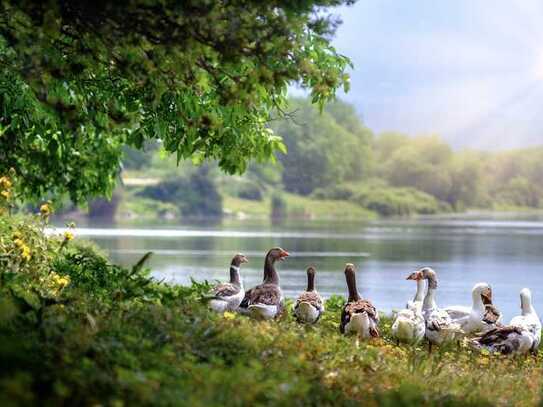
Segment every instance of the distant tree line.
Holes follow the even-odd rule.
[[[201,203],[211,198],[216,204],[212,207],[214,215],[220,212],[220,201],[213,189],[244,199],[259,201],[280,191],[313,197],[319,199],[348,200],[386,216],[394,215],[427,214],[450,211],[461,211],[467,208],[505,209],[518,208],[543,208],[543,147],[497,152],[462,150],[456,151],[437,135],[411,137],[404,134],[391,132],[375,135],[364,125],[353,106],[341,101],[330,102],[321,112],[306,99],[296,98],[289,101],[288,118],[270,121],[270,126],[283,140],[288,149],[288,154],[276,153],[276,164],[251,163],[243,176],[230,177],[217,171],[208,171],[198,175],[199,182],[188,188],[193,170],[183,166],[182,176],[174,165],[169,171],[167,185],[159,187],[170,191],[174,177],[187,177],[171,195],[159,199],[184,205],[182,213],[191,213],[190,205],[181,204],[185,197],[205,210]],[[140,169],[160,165],[160,160],[150,158],[150,154],[158,155],[159,145],[153,145],[148,148],[146,153],[127,151],[125,165],[129,169]],[[150,198],[155,188],[150,188],[143,193]],[[210,178],[201,189],[202,178]],[[197,201],[194,196],[200,193],[202,197]]]

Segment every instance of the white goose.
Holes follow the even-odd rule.
[[[400,341],[414,344],[420,342],[424,337],[426,325],[425,324],[425,320],[422,314],[422,307],[424,291],[424,279],[421,271],[417,271],[410,274],[407,278],[407,280],[415,280],[417,284],[417,290],[414,298],[412,301],[408,301],[406,308],[398,312],[391,328],[393,337]]]
[[[524,354],[530,352],[536,353],[539,347],[541,339],[541,322],[532,304],[532,298],[531,291],[527,288],[520,290],[521,310],[521,315],[515,317],[510,321],[510,325],[496,328],[488,332],[482,336],[473,340],[472,343],[477,349],[486,349],[492,352],[498,352],[504,354]]]
[[[208,297],[209,301],[209,305],[211,309],[217,312],[233,311],[238,308],[245,294],[243,283],[240,277],[240,270],[241,264],[249,262],[248,261],[247,257],[241,254],[236,254],[231,261],[230,270],[230,282],[226,283],[221,283],[215,286]]]
[[[428,266],[420,270],[423,276],[427,281],[427,291],[423,302],[422,311],[426,324],[425,335],[430,342],[430,346],[433,344],[440,344],[457,340],[465,336],[459,325],[452,320],[447,312],[443,309],[438,308],[435,299],[437,287],[437,279],[435,271]]]
[[[495,328],[501,319],[501,315],[492,304],[492,290],[488,283],[482,282],[475,284],[472,290],[472,307],[458,306],[453,306],[444,308],[454,322],[458,324],[463,331],[467,334],[483,333]]]
[[[311,324],[317,322],[324,311],[324,306],[322,298],[319,293],[315,289],[315,267],[307,267],[307,289],[300,294],[293,308],[294,315],[298,322]]]

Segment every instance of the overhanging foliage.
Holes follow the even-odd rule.
[[[265,1],[161,1],[157,0],[85,1],[53,0],[43,2],[1,0],[0,6],[0,174],[13,167],[21,177],[20,193],[23,198],[40,199],[47,195],[57,196],[68,193],[74,202],[111,191],[120,167],[121,148],[125,143],[140,148],[147,139],[160,139],[167,151],[181,159],[215,159],[227,173],[243,172],[251,158],[262,160],[272,158],[274,151],[284,151],[284,144],[267,127],[272,111],[283,112],[288,84],[296,83],[310,91],[314,103],[321,104],[333,97],[338,86],[348,87],[347,58],[338,54],[328,41],[338,22],[324,11],[326,7],[354,3],[350,0]]]

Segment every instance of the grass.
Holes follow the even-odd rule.
[[[286,201],[288,219],[289,218],[329,220],[327,219],[341,219],[346,220],[356,219],[363,220],[374,219],[378,216],[373,212],[362,207],[354,203],[346,201],[314,199],[293,194],[285,193],[281,195]],[[268,197],[261,201],[256,201],[246,200],[225,195],[223,198],[223,206],[225,211],[234,216],[250,218],[269,218],[271,213],[271,207],[270,198]]]

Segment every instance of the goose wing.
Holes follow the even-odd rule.
[[[273,284],[263,284],[253,288],[248,292],[249,296],[249,304],[256,304],[258,303],[268,305],[279,305],[282,300],[282,293],[280,289],[277,285]]]
[[[212,293],[215,297],[227,297],[235,295],[239,293],[240,291],[240,287],[230,283],[222,283],[220,284],[219,284],[213,288]]]
[[[486,348],[493,351],[497,351],[503,354],[510,354],[519,352],[523,344],[523,331],[521,327],[509,325],[496,328],[489,331],[480,337],[474,339],[475,344],[480,347]]]
[[[322,298],[321,297],[318,293],[314,291],[309,291],[311,292],[306,291],[306,292],[301,293],[296,302],[294,308],[296,309],[301,302],[306,302],[310,304],[314,307],[319,310],[322,310],[323,306]]]
[[[373,320],[376,325],[379,321],[379,317],[376,309],[370,301],[361,299],[357,301],[352,302],[348,302],[344,307],[342,311],[341,319],[340,328],[341,333],[345,333],[345,326],[350,322],[352,315],[359,313],[366,313],[371,320]],[[376,337],[380,335],[376,328],[369,332],[371,335]]]
[[[467,318],[471,315],[471,309],[470,307],[460,306],[450,306],[448,307],[443,309],[450,317],[453,320],[459,320]]]

